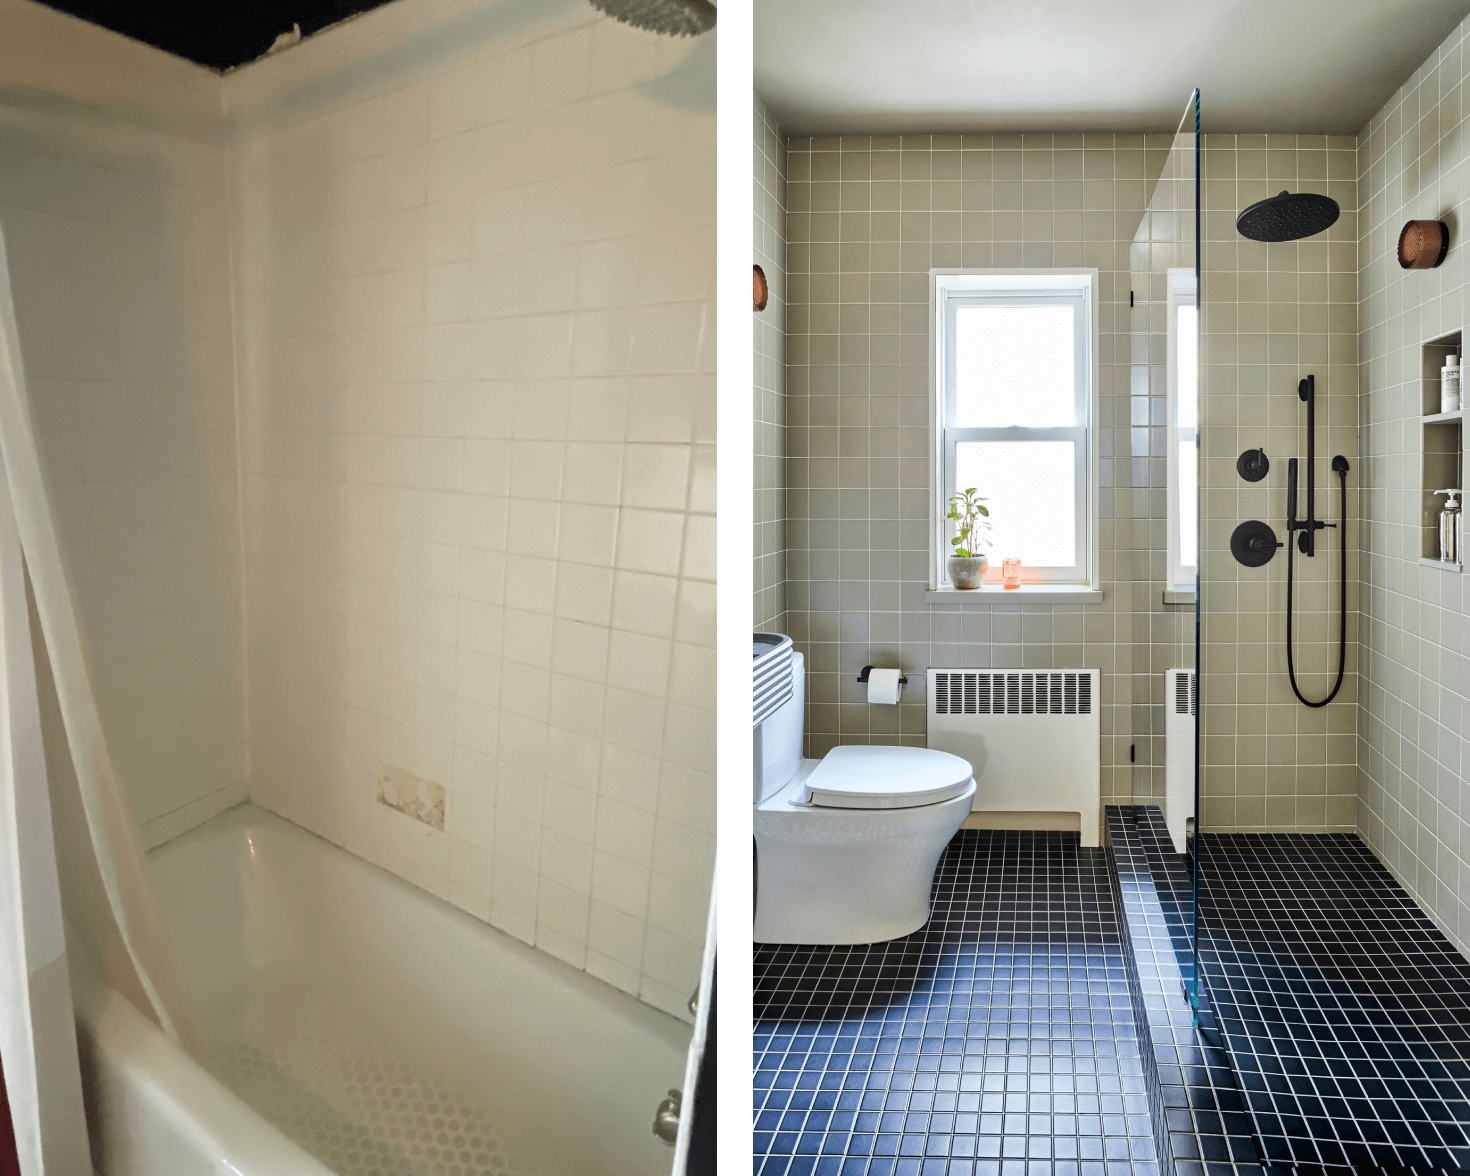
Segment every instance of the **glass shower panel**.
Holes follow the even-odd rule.
[[[1156,883],[1192,1006],[1204,1007],[1196,984],[1195,937],[1197,880],[1193,847],[1198,809],[1199,690],[1192,685],[1199,658],[1199,439],[1204,412],[1200,340],[1200,184],[1199,91],[1192,93],[1173,139],[1148,139],[1147,147],[1159,174],[1135,236],[1131,254],[1132,318],[1127,462],[1115,466],[1127,480],[1127,493],[1116,498],[1119,511],[1127,509],[1132,530],[1134,635],[1132,727],[1135,757],[1132,775],[1133,810],[1157,849]]]

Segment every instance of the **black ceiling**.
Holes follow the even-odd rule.
[[[42,0],[50,6],[213,69],[223,70],[249,62],[264,53],[279,35],[299,23],[304,37],[350,16],[379,7],[388,0],[219,0],[203,5],[180,4],[175,0]]]

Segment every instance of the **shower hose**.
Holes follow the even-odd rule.
[[[1339,523],[1341,559],[1340,588],[1339,663],[1335,682],[1330,693],[1321,701],[1312,701],[1303,695],[1298,685],[1295,672],[1293,653],[1293,590],[1294,574],[1293,555],[1296,544],[1294,535],[1287,542],[1288,561],[1286,650],[1290,683],[1297,698],[1305,705],[1312,708],[1324,707],[1336,697],[1343,682],[1345,666],[1346,600],[1346,518],[1347,512],[1346,469],[1337,470],[1342,493],[1342,509]]]

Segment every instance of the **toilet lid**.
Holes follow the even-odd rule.
[[[802,802],[818,806],[871,809],[915,807],[942,802],[962,794],[970,784],[973,774],[971,764],[958,756],[927,748],[846,745],[833,748],[803,781]]]

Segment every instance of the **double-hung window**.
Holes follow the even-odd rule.
[[[1197,278],[1192,268],[1170,269],[1167,276],[1168,505],[1168,590],[1183,592],[1195,591],[1198,554],[1198,473],[1197,450],[1198,410],[1198,313]]]
[[[991,546],[978,549],[990,558],[992,579],[1008,557],[1020,559],[1026,590],[1096,590],[1096,272],[931,271],[933,354],[933,531],[931,541],[931,590],[950,590],[947,566],[955,524],[947,518],[949,497],[972,487],[988,500]]]

